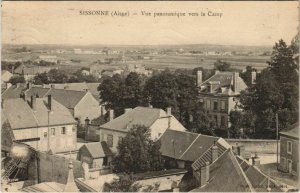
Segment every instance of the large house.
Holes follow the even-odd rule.
[[[161,109],[154,108],[148,107],[137,107],[133,109],[125,109],[125,113],[117,118],[113,119],[113,110],[109,111],[110,117],[110,121],[100,126],[88,125],[86,135],[86,140],[105,141],[111,149],[116,152],[118,143],[122,138],[126,136],[127,132],[136,125],[139,125],[147,127],[152,139],[154,140],[159,138],[167,129],[171,129],[181,131],[185,131],[186,129],[179,122],[175,117],[171,115],[171,108],[168,108],[167,112]]]
[[[2,112],[4,115],[5,120],[2,120],[2,126],[5,122],[7,125],[1,129],[5,129],[10,130],[6,132],[1,132],[8,134],[5,136],[2,135],[2,140],[6,140],[7,138],[11,138],[17,142],[21,142],[29,145],[39,151],[51,151],[54,153],[70,152],[76,150],[76,122],[68,109],[58,102],[50,95],[46,98],[36,98],[35,96],[31,96],[29,101],[25,98],[21,98],[7,99],[3,101]]]
[[[36,86],[29,83],[25,84],[20,84],[14,85],[9,88],[2,93],[2,99],[16,98],[20,98],[21,94],[25,96],[25,98],[29,98],[32,96],[39,98],[48,97],[46,96],[50,95],[57,101],[69,109],[74,118],[84,124],[84,121],[87,117],[92,120],[98,117],[103,113],[103,109],[100,105],[99,102],[91,92],[87,89],[79,91],[74,89],[75,90],[61,89],[56,89],[56,85],[46,86],[48,85],[40,86]],[[95,87],[94,85],[91,86]]]
[[[282,171],[290,173],[296,175],[298,175],[299,167],[299,123],[298,123],[294,125],[293,126],[291,130],[285,131],[280,132],[280,162],[279,169]]]
[[[230,125],[228,116],[231,110],[235,109],[238,102],[238,98],[241,91],[247,88],[245,82],[239,76],[239,72],[222,72],[216,71],[215,74],[208,79],[202,83],[202,71],[197,71],[197,85],[199,89],[199,95],[198,95],[200,103],[202,103],[204,107],[216,121],[218,127],[222,129],[227,129]]]

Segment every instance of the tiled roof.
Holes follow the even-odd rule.
[[[46,97],[46,95],[50,90],[50,88],[46,88],[34,86],[32,87],[25,92],[27,96],[31,96],[42,97]]]
[[[291,129],[287,131],[284,131],[280,132],[280,135],[283,135],[296,138],[299,139],[299,122],[295,124],[291,127]]]
[[[20,84],[16,85],[13,85],[7,89],[3,92],[1,98],[2,96],[2,99],[16,98],[20,98],[20,94],[27,89],[26,84]]]
[[[238,163],[231,149],[228,149],[228,150],[209,166],[209,180],[207,184],[201,187],[192,190],[192,192],[248,192],[253,191],[253,188],[249,182],[248,178],[246,177]]]
[[[58,125],[75,124],[76,122],[67,108],[66,108],[61,104],[56,101],[57,100],[52,99],[52,111],[49,113],[47,98],[36,98],[36,109],[34,110],[29,106],[29,101],[25,101],[20,98],[15,99],[10,99],[4,100],[3,108],[9,123],[10,123],[12,129],[19,129],[24,128],[37,127],[48,126],[48,120],[50,126],[53,125]],[[49,119],[48,119],[48,115],[49,115]]]
[[[114,130],[118,130],[127,132],[131,129],[133,125],[142,125],[148,128],[158,119],[161,117],[167,116],[166,112],[160,109],[153,108],[147,107],[136,107],[130,111],[116,118],[111,121],[100,126],[102,128],[110,129]]]
[[[106,142],[102,141],[104,142],[98,142],[88,143],[82,146],[79,151],[83,150],[81,149],[86,149],[90,154],[93,158],[99,158],[104,157],[110,155],[112,155],[112,153],[110,149],[108,147],[106,143]]]
[[[66,107],[70,109],[73,109],[86,94],[86,92],[84,91],[65,90],[63,89],[51,89],[48,93],[48,95],[52,95],[53,97],[53,98]]]
[[[193,162],[209,149],[213,144],[219,140],[219,138],[217,137],[209,136],[195,133],[179,131],[169,129],[164,132],[164,134],[160,137],[159,141],[161,142],[161,147],[160,152],[161,150],[162,155],[169,157],[187,161],[189,161]]]
[[[208,86],[211,83],[217,83],[214,87],[212,92],[214,93],[225,94],[234,94],[233,89],[233,81],[234,73],[232,72],[218,72],[208,79],[201,84],[201,92],[205,93],[209,93],[210,92]],[[245,83],[242,78],[238,77],[237,82],[238,80],[238,92],[247,88],[246,84]]]

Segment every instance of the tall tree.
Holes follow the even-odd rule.
[[[229,63],[221,60],[217,60],[214,64],[215,70],[224,71],[229,71],[231,66]]]
[[[160,144],[151,140],[149,131],[147,133],[147,128],[143,126],[135,125],[127,134],[125,138],[119,142],[117,149],[118,149],[118,154],[114,158],[112,162],[113,166],[113,169],[117,172],[135,173],[142,172],[150,171],[159,170],[163,169],[163,160],[161,154],[159,150],[160,148]]]
[[[9,81],[9,83],[13,84],[14,85],[18,83],[25,83],[25,80],[23,76],[12,76]]]

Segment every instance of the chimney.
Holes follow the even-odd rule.
[[[89,117],[86,117],[85,122],[85,126],[88,126],[90,123],[90,119],[87,118]]]
[[[53,85],[52,83],[50,87],[54,89],[55,87],[54,83]]]
[[[257,72],[253,71],[251,73],[251,84],[254,85],[256,81],[256,73]]]
[[[133,109],[131,108],[125,108],[124,113],[125,114],[131,111]]]
[[[48,95],[48,107],[51,112],[52,109],[52,96],[50,95]]]
[[[101,116],[105,114],[106,113],[105,108],[104,106],[101,106]]]
[[[21,84],[22,83],[16,83],[16,88],[19,88]]]
[[[260,165],[260,159],[257,154],[256,152],[254,157],[252,157],[252,165],[255,166],[259,167]]]
[[[30,105],[31,103],[31,108],[34,110],[36,110],[36,98],[33,94],[33,96],[31,96],[31,102]]]
[[[21,97],[25,102],[26,98],[26,95],[23,91],[20,95],[20,99]]]
[[[193,115],[190,114],[189,117],[189,121],[190,123],[193,122],[194,118],[193,120]]]
[[[198,70],[197,73],[196,79],[197,83],[197,87],[201,86],[202,82],[202,71]]]
[[[172,115],[171,112],[171,107],[168,107],[167,110],[167,116],[171,116]]]
[[[215,70],[215,74],[219,74],[220,71],[219,70]]]
[[[238,77],[239,79],[239,73],[238,72],[234,72],[233,75],[233,90],[234,92],[238,92],[239,84]]]
[[[201,177],[200,175],[200,187],[204,186],[208,181],[209,179],[209,162],[206,162],[206,165],[202,167],[201,167],[200,171],[201,169],[200,173]]]
[[[12,72],[10,73],[14,74],[14,66],[12,66],[12,71],[11,69]]]
[[[245,156],[245,147],[242,145],[237,147],[238,155],[244,158]]]
[[[27,89],[28,89],[32,88],[32,84],[33,83],[29,82],[27,84]]]
[[[112,121],[114,118],[114,110],[109,110],[109,121]]]
[[[10,88],[12,85],[11,83],[6,83],[6,89]]]
[[[213,162],[219,157],[218,153],[219,155],[219,149],[217,145],[216,147],[216,142],[212,147],[212,162]]]

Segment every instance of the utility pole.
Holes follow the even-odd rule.
[[[278,166],[279,162],[278,158],[279,146],[278,139],[279,141],[278,137],[279,137],[278,122],[278,113],[276,113],[276,133],[277,147],[276,157],[277,159],[277,169],[278,171]]]

